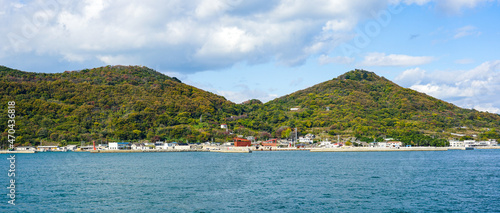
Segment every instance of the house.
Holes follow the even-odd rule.
[[[464,147],[464,143],[463,141],[459,141],[451,140],[449,141],[450,145],[448,146],[453,147]]]
[[[262,146],[267,147],[277,147],[277,139],[272,139],[262,142]]]
[[[66,148],[66,150],[71,151],[75,151],[77,149],[77,145],[67,145]]]
[[[290,111],[297,111],[301,108],[296,107],[294,108],[290,108]]]
[[[387,142],[376,142],[376,147],[379,148],[384,148],[388,147]]]
[[[135,143],[131,145],[131,149],[134,150],[142,150],[146,149],[146,146],[142,143]],[[149,150],[149,147],[148,148]]]
[[[19,147],[15,147],[15,151],[35,151],[36,149],[35,147],[31,146],[17,146]]]
[[[463,143],[464,141],[464,146],[467,147],[472,147],[476,146],[476,141],[474,140],[464,140]]]
[[[186,143],[180,143],[176,144],[173,148],[179,150],[186,150],[191,149],[190,145]]]
[[[386,146],[390,148],[397,148],[402,147],[402,142],[398,141],[390,141],[385,144],[387,144]]]
[[[88,146],[80,146],[79,150],[80,149],[82,151],[87,151],[95,149],[94,148],[94,146],[90,145],[86,145]]]
[[[171,143],[164,143],[162,149],[173,149],[177,143],[175,142]]]
[[[309,144],[313,143],[313,140],[310,138],[304,137],[300,136],[302,137],[299,137],[299,142],[302,143],[309,143]]]
[[[228,128],[227,124],[221,124],[221,129],[227,129]]]
[[[130,149],[131,147],[129,142],[113,142],[109,143],[109,149],[112,150],[117,150]]]
[[[234,146],[238,147],[242,147],[251,146],[251,141],[246,139],[242,138],[235,137],[234,140]]]
[[[154,148],[157,149],[164,149],[164,145],[165,143],[161,141],[158,141],[154,143]],[[150,147],[152,146],[147,146]]]
[[[37,149],[37,151],[57,151],[59,147],[57,146],[38,146]]]
[[[479,141],[471,140],[457,141],[451,140],[449,141],[450,145],[450,147],[468,147],[493,146],[497,146],[497,142],[495,139],[491,139],[487,141]]]

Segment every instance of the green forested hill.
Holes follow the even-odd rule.
[[[5,103],[1,108],[6,111],[8,101],[16,101],[17,109],[16,128],[17,142],[23,144],[28,142],[34,144],[43,140],[48,141],[61,141],[120,140],[130,140],[159,138],[164,139],[187,139],[193,141],[201,141],[208,140],[211,135],[219,132],[210,131],[219,124],[221,120],[232,115],[240,114],[238,106],[222,97],[182,83],[178,80],[164,75],[146,67],[132,66],[108,66],[99,68],[53,74],[23,72],[0,66],[0,91],[1,103]],[[6,128],[6,117],[0,118],[0,126],[3,133]]]
[[[327,132],[331,135],[354,136],[365,141],[380,140],[383,136],[397,138],[408,143],[413,142],[420,145],[444,145],[445,140],[437,140],[448,138],[451,132],[469,132],[482,133],[486,137],[498,137],[498,133],[491,128],[498,128],[500,124],[500,115],[459,108],[448,103],[410,89],[403,88],[386,79],[371,72],[360,70],[355,70],[344,74],[339,77],[273,100],[263,105],[257,110],[250,112],[248,118],[240,123],[249,123],[261,120],[267,124],[269,129],[282,130],[287,127],[297,127],[302,134],[309,132]],[[299,111],[291,111],[290,108],[299,108]]]
[[[314,86],[276,99],[264,104],[258,100],[251,100],[237,105],[222,97],[182,83],[178,79],[169,77],[146,67],[136,66],[111,66],[52,74],[24,72],[0,66],[0,84],[1,110],[6,111],[8,101],[16,101],[16,132],[18,144],[38,144],[43,141],[50,141],[63,143],[97,140],[117,141],[122,140],[132,141],[141,139],[156,140],[188,140],[192,142],[201,142],[209,140],[223,141],[230,137],[230,132],[247,136],[252,135],[260,139],[266,139],[272,137],[287,137],[291,134],[289,128],[298,128],[300,134],[313,133],[317,134],[324,133],[330,137],[337,135],[344,137],[353,136],[364,141],[369,141],[386,136],[397,138],[408,144],[429,145],[444,145],[451,132],[459,132],[478,135],[484,138],[499,138],[496,130],[500,125],[500,115],[464,109],[415,91],[403,88],[373,73],[361,70],[352,71],[333,79]],[[4,136],[7,134],[7,118],[3,115],[0,119],[0,128]],[[227,132],[219,128],[221,123],[227,123],[232,131]],[[1,137],[2,143],[6,144],[6,137]],[[300,108],[291,112],[290,108]]]

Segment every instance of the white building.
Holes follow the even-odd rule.
[[[387,143],[388,142],[376,142],[376,147],[379,148],[386,148],[388,146]]]
[[[227,124],[221,124],[221,129],[227,129],[228,128]]]
[[[173,148],[179,150],[186,150],[191,149],[190,145],[186,143],[178,143],[180,144],[176,144]]]
[[[302,143],[310,143],[308,144],[313,143],[313,140],[309,138],[303,137],[299,137],[299,142]]]
[[[14,150],[19,151],[35,151],[36,149],[35,147],[31,146],[19,146],[14,148],[16,149]]]
[[[109,149],[112,150],[131,149],[129,148],[131,147],[130,144],[127,142],[113,142],[109,143]]]
[[[462,141],[458,141],[450,140],[449,143],[450,143],[450,147],[464,147],[464,142]]]
[[[449,141],[450,145],[450,147],[469,147],[488,146],[496,146],[498,145],[496,140],[495,139],[491,139],[487,141],[481,141],[469,140],[459,141],[451,140]]]
[[[67,145],[66,148],[68,151],[75,151],[77,149],[77,145]]]
[[[390,148],[398,148],[402,146],[402,142],[398,141],[390,141],[385,144],[387,144],[386,146]]]

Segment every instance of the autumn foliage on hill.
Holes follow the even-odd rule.
[[[467,127],[467,131],[478,132],[479,137],[498,138],[497,130],[500,125],[500,115],[464,109],[415,91],[403,88],[373,73],[362,70],[354,70],[336,78],[276,99],[264,104],[258,100],[250,100],[241,104],[234,104],[223,97],[188,85],[149,68],[140,66],[110,66],[51,74],[25,72],[0,66],[0,102],[16,101],[16,141],[18,145],[38,144],[42,142],[77,143],[81,141],[118,141],[159,140],[201,142],[212,140],[221,142],[230,139],[234,135],[254,136],[258,139],[265,140],[275,137],[289,137],[291,128],[298,128],[299,135],[324,133],[331,137],[338,135],[354,137],[364,141],[380,140],[383,136],[397,138],[408,144],[445,146],[450,132],[464,131],[462,127]],[[0,117],[0,131],[7,135],[7,117]],[[229,130],[219,128],[222,123],[229,125]],[[1,110],[6,111],[8,104],[2,104]],[[6,137],[2,137],[1,144],[6,144]],[[294,112],[290,108],[300,108]]]

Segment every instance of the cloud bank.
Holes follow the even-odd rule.
[[[129,1],[109,0],[87,0],[79,1],[57,0],[0,0],[0,43],[0,62],[8,62],[12,64],[21,64],[28,60],[36,66],[50,65],[56,63],[93,65],[102,64],[141,64],[167,71],[190,72],[227,68],[237,63],[257,64],[271,62],[275,62],[289,66],[299,65],[312,56],[328,55],[340,44],[353,38],[354,32],[353,27],[363,20],[372,19],[380,11],[386,10],[388,6],[413,4],[424,5],[434,1],[426,0],[340,0],[336,1],[322,0],[257,0],[253,1],[231,0],[203,0],[183,1],[133,0]],[[459,11],[463,8],[472,8],[487,0],[462,0],[450,2],[436,1],[436,5],[450,11]],[[350,63],[352,59],[337,55],[322,58],[320,63]],[[456,33],[458,37],[473,33],[473,29],[468,28]]]
[[[500,101],[497,97],[500,90],[500,60],[496,60],[484,63],[470,70],[457,71],[451,72],[434,72],[430,73],[419,68],[409,69],[405,71],[395,78],[395,82],[410,88],[427,94],[437,98],[452,102],[461,107],[472,108],[482,111],[486,111],[494,113],[500,113]]]

